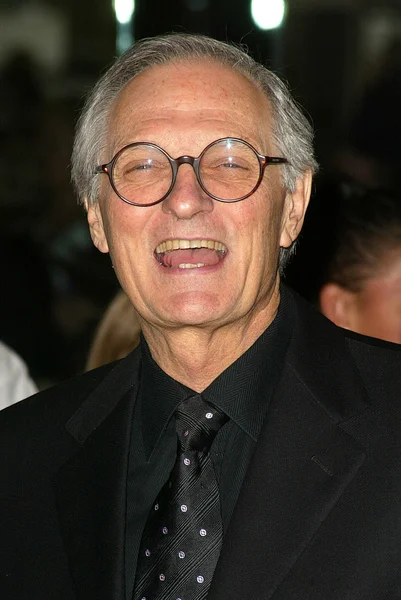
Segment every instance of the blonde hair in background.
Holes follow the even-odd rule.
[[[139,344],[140,334],[140,327],[135,310],[126,294],[122,290],[117,293],[104,314],[97,329],[89,352],[86,366],[86,370],[90,370],[124,357]]]

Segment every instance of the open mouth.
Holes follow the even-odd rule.
[[[227,248],[223,243],[213,240],[196,240],[175,239],[164,241],[157,246],[155,250],[155,256],[158,262],[163,266],[168,268],[191,269],[212,266],[216,265],[223,259],[227,252]]]

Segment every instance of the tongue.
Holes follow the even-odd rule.
[[[177,267],[181,264],[189,264],[187,263],[196,264],[201,263],[208,266],[217,264],[220,260],[221,256],[217,251],[206,248],[201,248],[197,249],[185,249],[175,250],[162,255],[162,265],[169,267]]]

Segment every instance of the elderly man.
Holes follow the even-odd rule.
[[[138,313],[143,334],[139,348],[123,360],[88,373],[8,409],[0,415],[2,466],[0,483],[1,549],[0,597],[5,599],[88,600],[193,600],[388,599],[401,597],[401,462],[399,441],[401,372],[399,347],[341,331],[279,284],[279,264],[284,265],[302,225],[315,167],[311,129],[280,80],[238,48],[202,36],[171,35],[139,42],[116,61],[91,93],[79,123],[73,158],[73,178],[87,213],[92,240],[100,251],[109,253],[118,278]]]

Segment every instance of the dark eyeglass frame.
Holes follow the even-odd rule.
[[[107,174],[112,188],[119,198],[128,204],[141,207],[146,207],[155,205],[160,203],[167,198],[173,189],[176,181],[179,166],[183,164],[188,164],[192,166],[201,189],[211,198],[217,201],[227,203],[232,203],[241,201],[247,198],[256,192],[262,181],[265,169],[267,165],[285,164],[289,163],[288,159],[281,157],[273,157],[260,154],[251,144],[241,138],[229,137],[218,139],[207,145],[197,158],[189,155],[184,155],[173,159],[162,147],[150,142],[137,142],[129,144],[120,149],[110,161],[95,167],[95,174]],[[234,199],[229,200],[220,198],[210,193],[205,187],[202,181],[199,170],[200,163],[205,153],[213,146],[222,142],[239,142],[245,145],[253,151],[259,162],[259,177],[257,182],[252,190],[244,196]],[[167,191],[159,200],[149,203],[137,203],[130,200],[123,196],[117,189],[114,183],[113,174],[114,167],[121,154],[128,148],[139,146],[140,145],[145,145],[155,149],[163,153],[169,161],[172,172],[172,179],[170,187]]]

